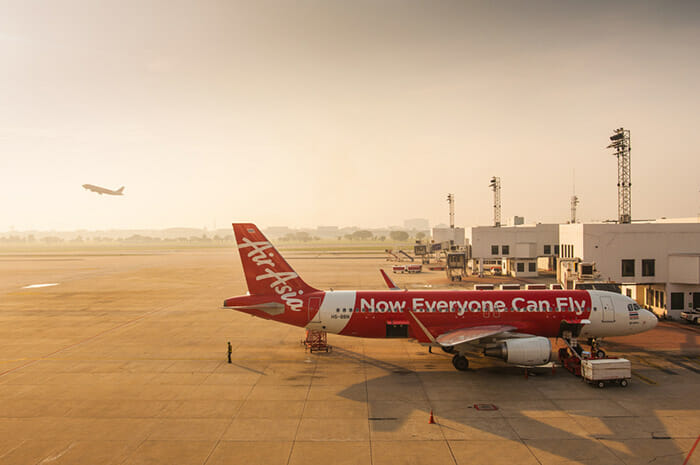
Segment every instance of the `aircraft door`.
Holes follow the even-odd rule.
[[[310,323],[321,323],[321,310],[320,312],[321,304],[321,297],[311,297],[308,302],[308,318]]]
[[[601,296],[602,314],[602,323],[615,323],[615,310],[612,298],[608,296]]]

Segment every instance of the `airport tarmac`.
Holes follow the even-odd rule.
[[[0,254],[0,464],[305,464],[544,464],[567,463],[614,464],[682,464],[700,433],[700,329],[662,321],[653,332],[609,340],[608,354],[626,356],[633,362],[633,380],[629,387],[593,388],[564,370],[534,369],[526,379],[523,370],[492,359],[472,358],[469,372],[456,372],[447,353],[433,353],[411,341],[359,339],[329,335],[332,352],[308,354],[300,343],[304,330],[220,309],[223,298],[246,293],[238,255],[234,249],[170,251]],[[391,268],[382,257],[322,256],[297,252],[286,257],[308,283],[325,289],[383,288],[379,267]],[[448,285],[442,272],[394,276],[399,285],[412,287]],[[226,341],[233,344],[233,364],[226,363]],[[698,450],[687,463],[700,464]],[[432,409],[437,424],[427,424]],[[38,283],[52,286],[24,288]]]

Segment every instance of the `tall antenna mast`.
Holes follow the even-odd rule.
[[[495,176],[491,178],[489,186],[493,190],[494,194],[494,227],[501,227],[501,184],[500,177]]]
[[[575,183],[575,168],[573,174],[573,194],[571,198],[571,212],[570,223],[574,225],[577,221],[577,207],[579,203],[579,199],[576,194]]]
[[[621,127],[615,130],[613,135],[610,138],[611,144],[606,148],[612,148],[615,150],[614,154],[618,160],[618,223],[631,223],[631,155],[630,132]]]
[[[447,197],[447,201],[449,205],[449,206],[450,228],[454,228],[454,194],[449,193]]]

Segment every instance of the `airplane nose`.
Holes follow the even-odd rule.
[[[645,325],[645,330],[650,330],[657,326],[658,320],[658,319],[654,313],[650,311],[646,310],[641,310],[644,312],[643,315],[643,321]]]

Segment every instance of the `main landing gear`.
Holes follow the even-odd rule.
[[[462,355],[458,354],[457,354],[453,357],[452,362],[454,367],[458,370],[462,371],[466,371],[467,370],[469,366],[469,362],[467,358]]]

